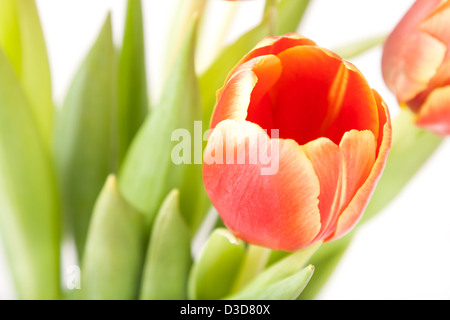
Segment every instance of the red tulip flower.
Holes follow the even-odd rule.
[[[328,50],[319,47],[312,41],[295,34],[288,34],[283,36],[267,38],[249,53],[230,73],[223,88],[218,93],[218,99],[212,119],[210,135],[204,156],[203,175],[206,191],[227,227],[237,236],[247,242],[277,250],[292,251],[306,247],[318,241],[328,241],[342,236],[353,227],[361,216],[381,174],[385,164],[391,140],[390,118],[387,107],[377,92],[371,89],[362,75],[354,66]],[[275,170],[263,171],[276,161]]]
[[[385,43],[382,65],[383,74],[386,84],[395,95],[400,103],[408,106],[417,115],[417,124],[434,132],[441,135],[450,135],[450,52],[448,48],[450,44],[450,1],[444,0],[417,0],[395,28]]]

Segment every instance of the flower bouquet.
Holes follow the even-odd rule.
[[[94,42],[79,67],[61,103],[55,102],[49,56],[37,0],[0,0],[0,233],[16,299],[163,300],[308,300],[316,298],[363,225],[384,209],[408,184],[450,133],[450,60],[448,55],[450,2],[438,0],[417,0],[386,36],[372,35],[339,48],[327,48],[300,30],[300,22],[314,0],[257,0],[245,1],[199,0],[179,1],[166,46],[145,47],[146,1],[126,0],[123,35],[118,46],[114,38],[111,15],[107,16]],[[389,105],[352,59],[376,47],[383,49],[380,73],[398,105]],[[226,43],[226,35],[241,5],[260,5],[261,15],[257,24]],[[160,96],[152,100],[148,72],[148,51],[159,50],[164,57]],[[199,57],[198,49],[210,21],[211,7],[219,4],[226,11],[215,16],[222,23],[207,56]],[[67,242],[74,246],[73,264],[65,267],[61,261],[67,253]],[[250,310],[256,314],[267,312],[267,306],[259,305]],[[180,314],[200,312],[186,306]],[[202,71],[197,66],[199,59],[207,61]]]

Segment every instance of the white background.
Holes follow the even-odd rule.
[[[366,225],[361,228],[334,274],[320,295],[319,299],[450,299],[450,143],[446,141],[396,200],[384,211]],[[48,48],[52,75],[55,101],[59,104],[63,99],[69,84],[79,64],[95,39],[108,11],[112,12],[114,39],[119,44],[123,32],[125,0],[37,0]],[[313,0],[298,32],[331,49],[364,37],[388,33],[412,4],[412,0]],[[153,101],[157,101],[162,86],[164,54],[167,45],[166,36],[171,24],[177,1],[173,0],[144,0],[145,31],[150,95]],[[364,73],[373,88],[377,89],[389,105],[393,117],[399,112],[396,100],[384,85],[380,72],[381,47],[351,61]],[[231,27],[228,40],[232,40],[256,24],[260,20],[264,4],[264,0],[243,1],[238,10],[236,21]],[[209,29],[203,30],[204,40],[200,42],[199,66],[203,67],[209,59],[208,54],[215,32],[215,21],[219,21],[231,3],[219,0],[210,0],[212,18],[207,18]],[[14,299],[14,293],[2,252],[0,250],[0,299]]]

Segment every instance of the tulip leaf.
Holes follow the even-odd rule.
[[[216,229],[210,236],[207,242],[202,250],[199,258],[193,266],[189,279],[189,299],[208,300],[222,299],[230,293],[245,257],[245,244],[236,238],[226,229]]]
[[[311,0],[280,0],[276,6],[276,29],[275,35],[281,35],[292,32],[296,32],[308,6]]]
[[[13,1],[0,1],[0,46],[3,50],[6,55],[17,73],[17,75],[21,75],[21,61],[22,51],[20,38],[20,34],[19,17],[18,10],[17,1]]]
[[[384,43],[386,36],[384,35],[379,35],[364,39],[353,42],[354,43],[344,45],[340,47],[334,49],[333,51],[340,55],[344,59],[350,59],[360,55]]]
[[[310,280],[314,272],[314,267],[310,265],[293,274],[273,283],[265,283],[260,285],[256,282],[234,295],[226,298],[229,300],[294,300],[300,295]]]
[[[189,272],[192,262],[190,244],[190,233],[179,211],[179,192],[176,190],[172,190],[163,203],[155,220],[148,249],[144,268],[140,299],[150,300],[161,299],[165,300],[167,299],[178,300],[187,298],[187,284]]]
[[[59,207],[56,184],[56,178],[49,152],[44,143],[40,134],[37,122],[28,99],[15,70],[2,49],[0,48],[0,204],[0,231],[16,287],[17,297],[21,299],[59,299],[59,281],[60,277],[59,268],[60,226]]]
[[[238,288],[238,292],[233,292],[233,295],[239,295],[244,292],[255,292],[261,289],[269,286],[295,274],[300,270],[305,267],[309,260],[316,250],[320,247],[321,243],[316,243],[305,249],[292,253],[270,266],[262,272],[258,274],[243,288]]]
[[[332,273],[349,246],[352,238],[352,233],[340,239],[323,244],[319,250],[312,256],[309,262],[314,265],[317,271],[305,289],[298,298],[302,300],[311,300],[316,297],[322,287],[326,284],[327,280],[331,277]]]
[[[117,84],[116,79],[116,63],[115,50],[113,44],[110,16],[108,16],[95,43],[83,62],[70,87],[58,118],[55,152],[63,198],[63,208],[72,226],[79,255],[81,258],[85,242],[87,231],[93,207],[98,196],[108,175],[115,170],[115,140],[116,127],[115,123],[117,114],[115,93]]]
[[[145,252],[145,228],[143,215],[135,210],[130,204],[125,201],[119,192],[115,176],[111,175],[107,180],[103,189],[95,205],[94,211],[89,229],[81,270],[81,295],[82,299],[101,300],[113,299],[117,300],[136,299],[138,295],[141,270]]]
[[[31,108],[46,147],[49,147],[53,129],[54,108],[53,108],[50,70],[46,46],[38,13],[34,0],[28,0],[16,1],[9,0],[0,2],[0,44],[9,58],[22,84],[25,93],[30,103]]]
[[[177,59],[178,54],[183,50],[182,45],[185,38],[189,36],[190,28],[193,17],[197,20],[197,24],[201,22],[207,4],[207,0],[192,0],[194,1],[177,0],[176,7],[177,9],[171,19],[172,20],[168,38],[169,38],[165,59],[165,68],[169,73],[173,68],[173,66]]]
[[[118,75],[118,145],[118,153],[119,163],[121,162],[133,138],[146,117],[149,108],[148,106],[147,85],[145,55],[142,9],[141,0],[128,0],[125,28],[122,49],[120,55]]]
[[[363,216],[361,222],[366,222],[393,200],[415,175],[437,149],[444,139],[431,132],[416,126],[413,113],[408,108],[403,108],[398,116],[393,122],[393,139],[386,166]]]
[[[180,189],[180,203],[182,214],[191,229],[202,219],[195,217],[198,194],[201,183],[201,149],[199,164],[191,164],[196,157],[194,135],[194,121],[201,119],[198,89],[194,63],[194,55],[196,32],[196,21],[193,21],[191,28],[176,62],[167,82],[160,102],[145,121],[132,143],[121,168],[119,179],[121,190],[128,200],[141,211],[145,213],[148,225],[152,222],[166,194],[174,188]],[[178,154],[174,153],[174,148],[184,144],[182,160]],[[183,140],[179,143],[175,143],[178,138]],[[188,160],[184,161],[185,152]]]

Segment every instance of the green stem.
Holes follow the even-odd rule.
[[[254,245],[249,245],[248,250],[239,274],[235,282],[232,292],[233,293],[237,292],[247,285],[252,279],[264,269],[270,256],[271,250],[267,248]]]

